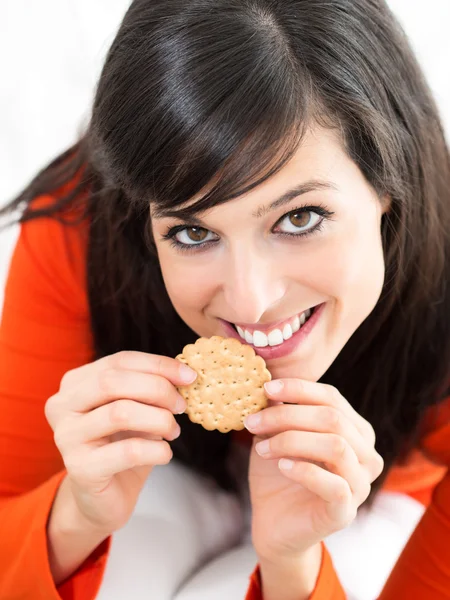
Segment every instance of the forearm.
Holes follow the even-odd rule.
[[[260,567],[262,590],[264,600],[308,600],[315,589],[322,561],[322,548],[321,544],[317,544],[300,557],[294,560],[287,562],[275,562],[262,559],[259,560]]]
[[[95,531],[83,520],[77,511],[70,489],[70,483],[66,477],[59,488],[54,501],[47,525],[47,534],[49,561],[51,572],[56,585],[58,585],[73,574],[86,560],[92,553],[108,536]]]

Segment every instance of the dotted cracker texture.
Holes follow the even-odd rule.
[[[182,353],[175,358],[185,363],[195,370],[199,376],[190,386],[179,386],[178,390],[187,402],[187,414],[192,422],[200,424],[207,430],[218,430],[225,433],[231,430],[244,430],[244,418],[248,415],[259,411],[267,406],[268,402],[262,385],[272,378],[262,357],[256,355],[252,347],[241,343],[237,339],[214,336],[210,338],[199,338],[195,343],[185,346]]]

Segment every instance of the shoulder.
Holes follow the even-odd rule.
[[[58,307],[81,316],[86,315],[88,310],[87,297],[87,278],[86,267],[89,226],[87,219],[83,218],[79,203],[77,209],[70,209],[60,213],[38,216],[22,223],[11,264],[8,284],[20,293],[21,298],[15,298],[16,302],[26,301],[26,289],[53,300],[53,310]],[[42,195],[33,199],[29,206],[32,211],[39,211],[51,208],[58,200],[57,195]]]
[[[427,413],[423,423],[423,432],[420,445],[422,450],[431,458],[443,464],[450,466],[450,397],[448,397],[437,405],[430,408]]]

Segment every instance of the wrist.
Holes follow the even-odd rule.
[[[47,524],[47,541],[49,565],[54,580],[57,586],[74,572],[110,534],[98,530],[85,519],[78,509],[70,487],[70,482],[66,476],[60,486],[54,500]]]
[[[67,475],[63,480],[56,494],[49,517],[48,528],[58,532],[58,534],[63,535],[74,536],[79,535],[93,541],[98,541],[99,544],[110,535],[110,532],[101,530],[92,523],[81,513],[71,489],[71,483]]]
[[[323,550],[323,543],[319,543],[296,556],[282,557],[259,557],[259,562],[263,594],[264,600],[307,600],[315,590],[322,562]]]

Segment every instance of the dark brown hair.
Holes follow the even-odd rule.
[[[353,335],[321,381],[334,384],[362,416],[371,422],[377,435],[377,448],[385,460],[385,470],[373,487],[371,499],[380,486],[390,466],[416,444],[425,409],[438,404],[448,392],[450,357],[450,234],[450,172],[449,155],[436,105],[403,31],[383,0],[134,0],[108,53],[95,95],[90,123],[78,143],[40,172],[6,210],[22,209],[22,222],[45,213],[63,219],[64,208],[79,201],[82,190],[90,228],[88,259],[88,285],[96,358],[127,348],[173,356],[197,336],[176,315],[165,290],[151,235],[149,204],[164,208],[181,206],[210,186],[210,190],[189,210],[193,213],[237,197],[262,183],[287,163],[301,143],[306,127],[316,123],[339,130],[344,149],[379,195],[392,198],[391,210],[383,216],[382,235],[386,266],[385,284],[378,305]],[[205,431],[182,417],[183,435],[173,445],[175,456],[227,488],[231,485],[226,466],[230,437]],[[34,212],[31,199],[55,190],[78,174],[80,178],[75,190],[57,198],[53,207]]]

